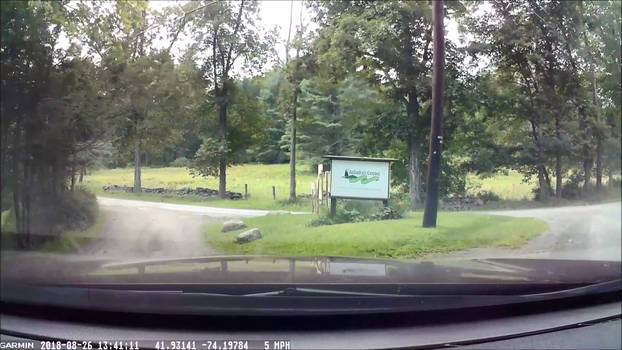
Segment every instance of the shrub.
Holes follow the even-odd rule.
[[[402,218],[408,209],[408,205],[404,204],[401,200],[390,200],[388,206],[381,205],[377,202],[367,201],[348,200],[350,201],[343,201],[338,203],[334,217],[330,217],[328,210],[323,210],[318,217],[314,218],[308,225],[315,226],[372,221],[398,219]]]
[[[73,191],[62,192],[55,195],[47,194],[41,194],[33,202],[31,216],[31,231],[35,233],[59,235],[64,232],[77,229],[81,230],[90,227],[96,220],[98,213],[98,208],[96,197],[91,193],[81,188],[78,188]]]
[[[186,157],[179,157],[177,158],[168,165],[171,167],[180,167],[178,168],[185,167],[189,167],[191,163]]]
[[[495,201],[499,201],[501,198],[495,193],[491,191],[485,190],[481,191],[480,191],[476,194],[476,198],[478,198],[485,202]]]
[[[402,213],[395,209],[390,206],[385,206],[387,207],[382,207],[378,212],[372,216],[373,220],[388,220],[399,219],[403,217]]]

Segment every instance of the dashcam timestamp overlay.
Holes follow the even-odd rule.
[[[0,349],[28,349],[51,350],[138,350],[145,349],[168,350],[278,350],[293,349],[292,345],[290,340],[279,339],[261,340],[236,340],[233,339],[229,340],[70,340],[36,341],[26,340],[0,341]]]

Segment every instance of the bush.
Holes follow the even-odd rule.
[[[189,167],[191,163],[186,157],[179,157],[177,158],[168,165],[171,167],[179,167],[177,168],[185,167]]]
[[[39,196],[33,203],[31,217],[31,231],[35,233],[60,235],[64,232],[72,230],[82,230],[91,226],[96,220],[98,213],[98,208],[96,197],[91,193],[81,188],[78,188],[73,191],[62,192],[55,195],[48,194]]]
[[[476,194],[476,198],[478,198],[485,202],[483,203],[494,201],[500,201],[501,198],[495,193],[491,191],[483,190],[485,191],[480,191]]]
[[[381,208],[378,213],[374,214],[372,217],[374,221],[377,220],[390,220],[399,219],[403,217],[402,213],[395,209],[390,206],[386,206]]]
[[[328,210],[323,210],[318,217],[314,218],[308,225],[315,226],[372,221],[389,220],[403,218],[404,214],[407,210],[408,206],[401,201],[391,200],[388,206],[380,205],[378,202],[366,201],[349,200],[347,201],[338,202],[335,216],[330,218]]]

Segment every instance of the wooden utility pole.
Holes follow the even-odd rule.
[[[442,138],[442,125],[443,113],[442,109],[443,89],[444,60],[445,56],[444,39],[444,8],[442,0],[435,0],[433,3],[433,38],[434,42],[433,49],[432,114],[429,149],[429,154],[427,176],[427,187],[425,203],[425,208],[422,227],[436,227],[439,193],[439,180],[441,156]]]

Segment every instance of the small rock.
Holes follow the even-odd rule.
[[[245,224],[240,220],[229,220],[231,221],[226,221],[223,223],[222,232],[227,232],[236,230],[245,227]]]
[[[253,241],[261,238],[261,234],[259,229],[258,228],[254,228],[252,229],[239,234],[236,238],[236,242],[239,243],[244,243]]]

